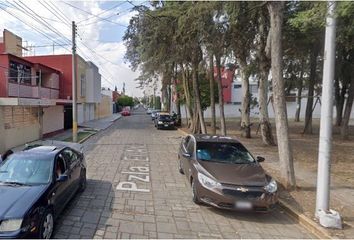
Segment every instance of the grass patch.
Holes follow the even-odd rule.
[[[80,131],[82,132],[78,132],[78,134],[77,141],[79,142],[83,139],[89,136],[94,134],[96,132],[92,131]],[[72,137],[73,136],[69,137],[63,140],[64,141],[68,142],[72,142]]]

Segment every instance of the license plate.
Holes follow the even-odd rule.
[[[235,207],[238,209],[245,210],[251,209],[252,207],[252,206],[251,202],[245,201],[238,201],[235,203]]]
[[[170,126],[168,124],[164,124],[165,128],[166,127]]]

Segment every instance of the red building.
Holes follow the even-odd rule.
[[[72,55],[46,55],[44,56],[33,56],[25,57],[23,58],[27,60],[36,63],[44,64],[51,67],[56,69],[60,69],[61,75],[60,90],[60,98],[63,99],[72,99]]]
[[[10,97],[41,99],[59,99],[60,82],[59,79],[60,73],[58,70],[42,64],[34,63],[23,58],[7,53],[2,53],[0,56],[0,96],[5,98]]]
[[[222,67],[221,69],[222,83],[223,91],[223,95],[224,103],[231,103],[232,93],[232,84],[235,72],[235,69],[228,68]],[[217,69],[218,68],[214,67],[214,79],[217,79]]]
[[[23,47],[21,38],[5,29],[0,37],[0,137],[0,152],[39,139],[48,134],[63,130],[64,126],[64,108],[62,104],[67,103],[71,104],[71,100],[61,99],[60,93],[61,77],[61,71],[54,67],[38,62],[34,62],[22,56]]]

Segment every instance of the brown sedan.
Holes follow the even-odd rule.
[[[273,209],[278,200],[277,195],[277,182],[265,173],[259,162],[265,161],[263,157],[254,158],[244,146],[238,141],[229,137],[205,135],[189,135],[182,139],[178,156],[180,161],[179,166],[179,171],[186,176],[192,187],[193,199],[194,203],[204,203],[218,208],[227,209],[243,210],[266,211]]]

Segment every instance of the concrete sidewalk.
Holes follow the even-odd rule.
[[[98,132],[107,128],[113,124],[114,122],[122,117],[121,114],[117,113],[109,117],[85,122],[79,125],[78,132],[92,131],[93,133],[89,136],[82,140],[86,140],[89,137],[95,134],[95,132]],[[27,144],[38,144],[42,142],[43,141],[53,140],[58,141],[64,141],[72,137],[72,129],[68,129],[66,130],[61,132],[55,135],[41,139],[26,143],[26,144],[22,145],[12,148],[13,151],[17,151],[22,150],[25,146]]]
[[[121,114],[117,113],[109,117],[100,119],[93,120],[79,124],[78,132],[83,131],[88,128],[96,131],[100,131],[105,129],[112,125],[114,122],[122,117]],[[72,129],[69,129],[50,137],[46,138],[46,140],[56,140],[61,141],[66,139],[72,137]]]
[[[106,118],[99,119],[86,122],[79,124],[79,127],[88,128],[94,129],[98,131],[103,130],[107,128],[113,124],[113,122],[117,120],[122,117],[121,114],[117,113],[116,113],[111,116]]]
[[[330,201],[330,208],[338,211],[343,219],[343,230],[334,230],[326,229],[332,237],[343,238],[353,238],[354,234],[354,187],[349,183],[342,182],[335,174],[331,174]],[[310,170],[299,164],[295,164],[295,168],[297,184],[299,187],[298,191],[291,192],[289,197],[283,199],[290,204],[294,206],[294,202],[296,202],[295,207],[296,210],[304,214],[311,219],[314,219],[316,192],[317,174]],[[279,162],[274,161],[272,162],[264,162],[263,166],[270,172],[280,177]],[[304,197],[312,202],[312,203],[301,202],[304,198]]]

